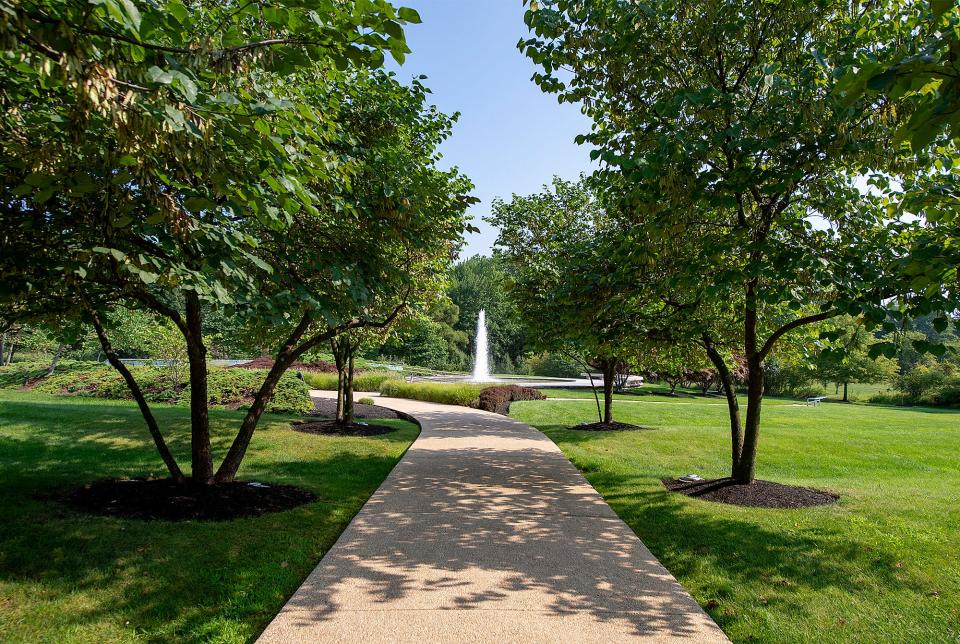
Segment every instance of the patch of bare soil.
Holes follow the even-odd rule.
[[[339,423],[335,420],[323,420],[302,422],[298,421],[291,423],[291,427],[296,431],[313,434],[324,435],[357,436],[372,436],[381,435],[397,431],[397,427],[359,422],[347,423]]]
[[[582,423],[570,428],[574,430],[602,432],[609,431],[651,431],[655,428],[634,425],[617,421],[607,423],[598,422],[588,423]]]
[[[773,508],[799,508],[828,505],[836,502],[839,497],[833,493],[795,486],[791,486],[769,481],[757,480],[750,484],[739,484],[729,478],[691,482],[685,482],[674,479],[663,479],[663,484],[668,490],[693,497],[716,502],[748,507]]]
[[[83,486],[72,493],[64,500],[73,508],[92,514],[138,519],[175,521],[196,520],[222,521],[287,510],[313,501],[317,497],[308,490],[289,485],[242,481],[213,485],[196,485],[189,481],[180,485],[169,479],[134,478],[102,480]]]

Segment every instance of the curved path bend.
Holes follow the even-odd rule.
[[[415,416],[423,428],[417,440],[260,637],[261,643],[318,642],[596,642],[647,641],[727,642],[725,635],[547,437],[529,426],[500,415],[464,408],[382,397],[377,403]]]

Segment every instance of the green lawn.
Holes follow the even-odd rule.
[[[319,500],[291,511],[226,522],[148,522],[81,515],[55,500],[56,496],[97,478],[163,473],[162,464],[153,449],[136,407],[129,403],[0,392],[0,642],[118,642],[165,641],[244,642],[254,638],[294,591],[415,438],[418,428],[403,421],[387,421],[401,426],[400,432],[372,438],[321,437],[290,431],[287,417],[264,416],[239,477],[300,485],[317,493]],[[177,455],[188,463],[188,411],[182,408],[157,406],[156,414]],[[223,454],[242,416],[239,412],[211,411],[217,453]]]
[[[837,506],[799,510],[750,509],[717,504],[666,492],[659,479],[694,472],[710,478],[728,474],[729,440],[725,404],[700,400],[669,403],[616,402],[617,419],[658,428],[647,432],[588,433],[564,428],[596,417],[593,401],[542,401],[514,403],[510,414],[547,432],[619,514],[735,641],[786,642],[958,642],[960,633],[960,411],[832,404],[810,407],[779,401],[766,402],[758,463],[759,478],[835,491],[842,496]]]

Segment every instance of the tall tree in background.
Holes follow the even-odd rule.
[[[875,383],[891,381],[897,374],[897,365],[895,361],[884,357],[872,358],[869,354],[870,347],[878,341],[874,333],[865,328],[862,322],[844,315],[824,323],[821,335],[829,343],[819,353],[816,360],[817,376],[821,381],[836,383],[843,388],[842,402],[849,402],[848,383]]]
[[[587,371],[598,368],[603,374],[604,406],[599,414],[601,423],[613,423],[613,391],[615,375],[627,365],[635,364],[637,349],[645,339],[638,325],[644,314],[634,292],[626,299],[619,285],[606,279],[615,271],[615,260],[608,255],[605,239],[619,235],[614,221],[583,181],[568,182],[555,177],[552,185],[533,195],[513,197],[509,202],[495,199],[489,221],[500,230],[495,246],[495,257],[502,261],[509,279],[509,292],[529,333],[530,346],[536,349],[562,352],[578,356]]]
[[[505,284],[506,275],[499,259],[489,257],[475,256],[454,264],[451,270],[451,283],[447,290],[448,297],[458,307],[459,313],[455,328],[470,339],[470,346],[464,349],[473,357],[477,321],[481,308],[486,311],[490,350],[495,369],[512,372],[522,359],[525,352],[525,332],[513,300],[508,297]]]
[[[726,388],[731,422],[732,476],[739,483],[753,482],[760,430],[764,364],[782,337],[793,330],[844,313],[863,314],[877,324],[885,318],[880,304],[903,224],[889,219],[879,203],[853,186],[860,173],[882,170],[896,173],[911,165],[891,140],[892,112],[884,99],[843,102],[833,92],[837,79],[817,60],[824,51],[848,61],[859,46],[857,25],[863,14],[858,4],[801,0],[775,3],[740,1],[626,3],[615,0],[545,0],[527,11],[526,21],[536,35],[519,45],[543,71],[534,77],[543,90],[580,105],[593,121],[593,129],[578,139],[593,146],[593,156],[604,164],[598,178],[622,195],[625,233],[619,259],[622,286],[638,283],[629,270],[669,264],[674,273],[662,284],[664,300],[689,309],[684,329],[704,345]],[[731,351],[721,351],[717,331],[738,342],[737,352],[746,361],[747,411],[742,422],[731,374]]]

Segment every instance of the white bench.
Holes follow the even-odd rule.
[[[810,397],[805,400],[807,405],[817,406],[826,399],[826,396],[820,396],[816,397]]]

